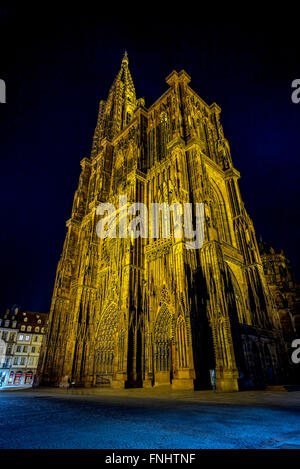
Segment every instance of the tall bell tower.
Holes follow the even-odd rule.
[[[45,383],[57,385],[71,377],[80,386],[110,386],[114,387],[137,386],[164,386],[177,389],[210,388],[210,371],[215,370],[218,390],[229,391],[262,386],[271,380],[279,383],[283,375],[283,359],[286,350],[277,310],[265,278],[252,221],[246,211],[239,188],[239,173],[233,166],[229,143],[225,137],[220,120],[221,109],[215,103],[208,105],[190,86],[190,76],[184,71],[171,73],[167,78],[167,91],[147,109],[143,99],[137,99],[129,67],[129,56],[125,53],[118,73],[109,91],[106,101],[101,101],[90,158],[84,158],[70,218],[67,222],[67,233],[58,266],[51,306],[49,331],[43,379]],[[126,206],[140,201],[150,210],[151,203],[166,204],[203,203],[205,208],[204,244],[200,249],[186,250],[185,240],[175,238],[172,234],[168,237],[133,238],[129,236],[99,239],[96,229],[99,218],[96,211],[99,204],[108,202],[118,209],[120,196],[126,196]]]

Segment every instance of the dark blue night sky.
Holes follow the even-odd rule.
[[[106,99],[109,88],[119,68],[124,49],[128,50],[131,71],[138,97],[144,97],[148,108],[167,88],[165,78],[171,71],[184,69],[192,76],[191,87],[209,104],[215,101],[222,109],[221,116],[225,134],[230,143],[234,165],[241,173],[240,187],[247,210],[254,221],[256,233],[276,248],[283,248],[293,265],[296,275],[300,278],[299,213],[300,104],[293,104],[291,97],[293,80],[300,77],[300,51],[297,30],[292,24],[284,30],[276,24],[215,23],[202,21],[197,24],[156,24],[132,19],[105,17],[98,14],[48,12],[44,9],[34,14],[24,10],[1,11],[0,22],[6,45],[1,61],[0,76],[7,83],[7,105],[0,104],[1,134],[0,146],[1,168],[0,192],[1,202],[1,290],[0,309],[17,304],[24,308],[44,312],[49,310],[56,269],[66,232],[65,221],[69,218],[80,171],[80,159],[89,155],[100,99]]]

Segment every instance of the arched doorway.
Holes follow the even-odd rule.
[[[181,315],[177,320],[176,331],[176,346],[175,344],[176,350],[176,368],[180,370],[185,369],[188,367],[188,353],[187,340],[186,327],[184,319]]]
[[[118,363],[117,351],[118,337],[117,329],[118,323],[118,316],[116,308],[112,307],[109,308],[101,315],[96,334],[94,365],[94,378],[96,386],[101,386],[110,385],[114,374],[116,370],[115,369]]]

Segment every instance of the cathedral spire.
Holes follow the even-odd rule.
[[[133,82],[129,68],[129,60],[127,51],[125,50],[123,58],[121,63],[121,67],[116,77],[110,90],[109,95],[115,90],[117,84],[120,82],[122,83],[124,90],[124,95],[126,95],[129,91],[129,95],[131,94],[136,100],[135,91],[135,90]]]
[[[100,141],[104,138],[111,140],[121,131],[127,126],[132,118],[137,105],[135,89],[129,68],[129,61],[127,51],[125,50],[120,69],[114,80],[109,92],[108,97],[106,101],[101,101],[97,126],[95,131],[92,154],[96,154],[100,145]]]
[[[127,50],[125,50],[124,55],[122,60],[122,64],[123,62],[127,62],[128,65],[129,62]]]

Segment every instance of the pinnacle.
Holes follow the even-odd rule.
[[[127,62],[128,63],[129,61],[128,57],[127,50],[125,50],[124,55],[122,60],[122,64],[123,62]]]

